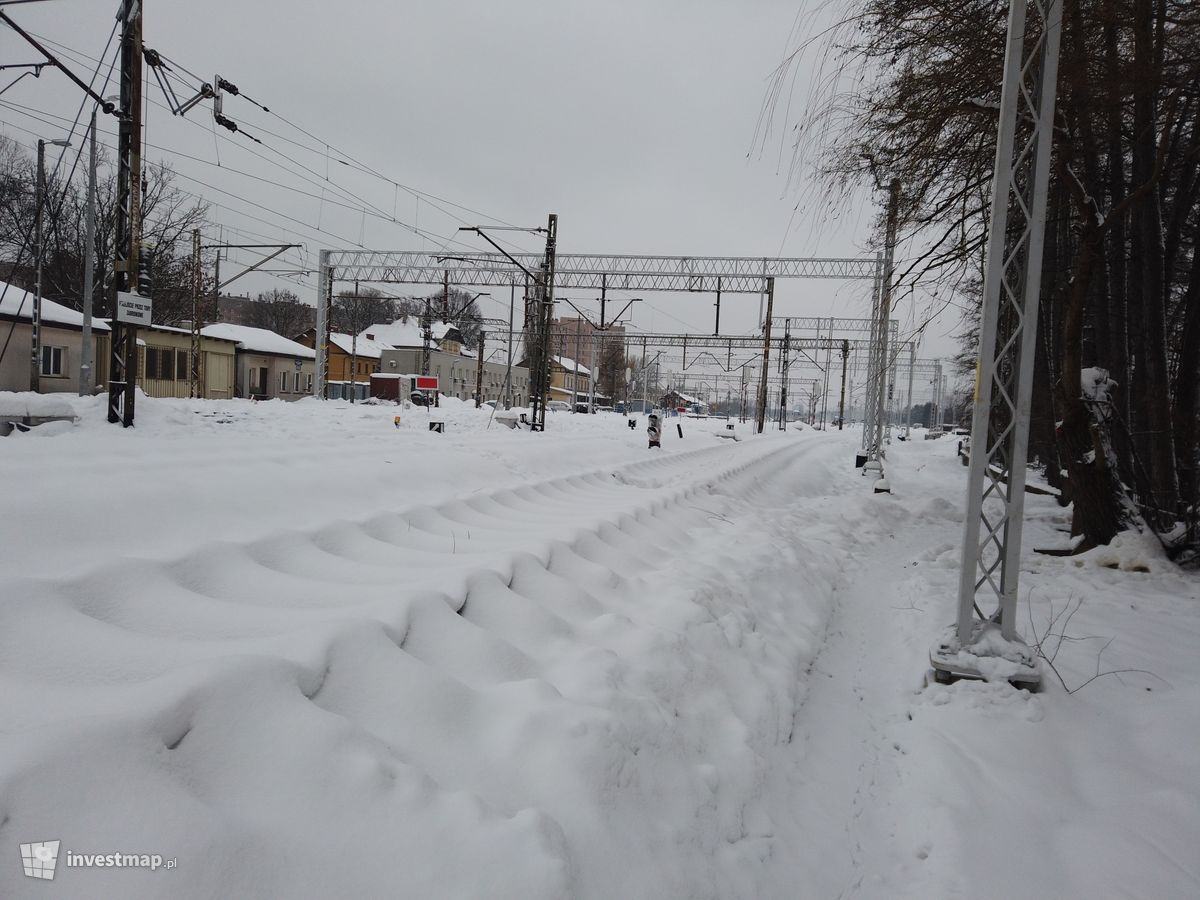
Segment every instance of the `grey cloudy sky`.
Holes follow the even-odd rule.
[[[278,115],[269,115],[238,98],[227,98],[224,112],[264,145],[213,127],[210,104],[201,104],[184,121],[171,118],[151,81],[147,157],[167,159],[181,176],[179,186],[208,198],[228,240],[282,239],[306,245],[289,264],[313,266],[320,247],[435,249],[461,224],[487,224],[480,214],[523,225],[543,225],[548,211],[560,215],[560,248],[566,251],[771,256],[847,256],[862,253],[872,238],[870,197],[836,221],[817,220],[788,192],[777,132],[761,152],[751,144],[770,75],[798,32],[808,34],[820,25],[813,0],[641,0],[397,2],[386,0],[345,0],[335,3],[210,0],[202,4],[148,0],[144,42],[203,78],[220,74]],[[50,0],[7,8],[16,21],[65,47],[63,57],[86,79],[112,28],[116,0]],[[793,280],[778,287],[777,315],[866,315],[869,303],[866,284]],[[640,329],[711,331],[712,297],[652,295],[634,313]],[[60,74],[47,70],[39,81],[27,78],[1,98],[48,115],[74,118],[81,96]],[[0,130],[25,143],[62,132],[0,102]],[[722,331],[750,332],[757,321],[758,298],[743,297],[723,303]],[[238,284],[245,291],[287,285],[312,302],[312,277],[281,281],[264,275]],[[922,356],[952,352],[949,319],[930,330]],[[34,59],[14,34],[2,29],[0,55],[7,61]],[[471,212],[415,197],[394,182],[470,207]],[[338,150],[388,177],[384,180],[341,165]],[[374,215],[323,182],[325,175],[377,209]],[[440,237],[425,238],[386,220],[392,216]],[[313,197],[237,174],[234,169],[304,191]],[[508,237],[536,250],[536,239]]]

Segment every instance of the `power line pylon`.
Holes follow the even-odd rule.
[[[1031,394],[1054,117],[1062,0],[1014,0],[1010,5],[988,241],[971,445],[967,515],[965,521],[956,623],[929,654],[938,681],[960,676],[1003,680],[1036,687],[1042,679],[1037,657],[1016,632],[1016,621]]]

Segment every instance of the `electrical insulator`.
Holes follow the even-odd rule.
[[[151,272],[153,264],[153,254],[152,249],[144,245],[139,250],[137,273],[137,293],[144,297],[152,297],[153,284]]]

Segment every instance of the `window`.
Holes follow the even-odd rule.
[[[61,347],[41,346],[41,356],[40,375],[50,377],[64,377],[65,349]]]
[[[189,376],[189,352],[166,347],[146,347],[144,357],[144,366],[145,378],[171,381],[176,380],[187,380]]]
[[[279,393],[287,393],[287,375],[286,371],[281,371],[279,374]]]
[[[313,387],[313,381],[314,377],[313,374],[308,374],[306,382],[306,393],[312,393]]]
[[[296,371],[294,377],[294,393],[302,393],[302,374],[300,371]]]

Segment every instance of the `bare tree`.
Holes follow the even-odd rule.
[[[1052,179],[1049,198],[1030,450],[1042,460],[1074,504],[1073,529],[1083,549],[1109,540],[1119,528],[1144,522],[1165,533],[1200,504],[1198,412],[1200,361],[1200,9],[1185,0],[1078,0],[1065,4]],[[946,302],[966,308],[964,336],[970,346],[977,340],[978,289],[987,219],[1007,10],[1004,0],[847,0],[839,25],[801,46],[780,65],[763,110],[759,139],[764,145],[804,55],[819,54],[820,71],[797,122],[788,122],[794,173],[815,172],[818,189],[801,201],[834,209],[861,189],[898,177],[902,184],[902,245],[916,248],[899,265],[900,292],[925,284],[934,296],[927,315]],[[1084,390],[1082,372],[1091,366],[1109,373],[1103,397]]]
[[[258,294],[256,299],[249,307],[249,325],[267,329],[287,337],[294,337],[312,325],[313,308],[301,302],[295,293],[289,290],[273,289],[266,292]]]

